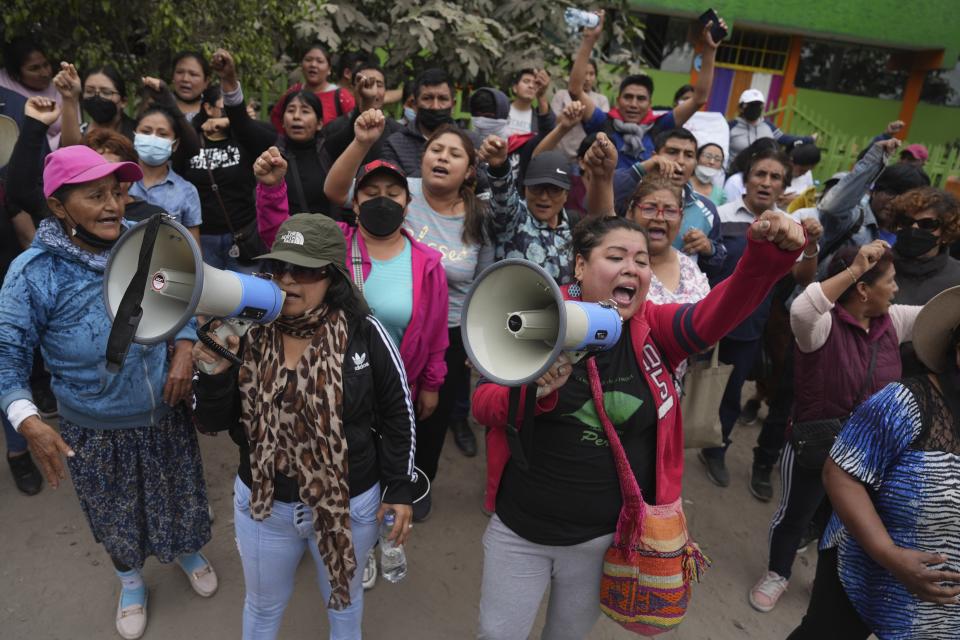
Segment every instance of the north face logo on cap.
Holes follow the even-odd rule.
[[[367,353],[361,354],[355,353],[352,357],[353,362],[355,371],[359,371],[364,369],[370,366],[367,360]]]
[[[296,245],[303,246],[305,241],[303,234],[297,231],[288,231],[280,237],[281,242],[288,244],[292,244]]]

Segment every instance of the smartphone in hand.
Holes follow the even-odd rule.
[[[699,16],[698,21],[704,26],[712,22],[711,30],[710,30],[713,40],[718,43],[724,39],[728,33],[726,29],[721,25],[719,16],[714,9],[711,8]]]

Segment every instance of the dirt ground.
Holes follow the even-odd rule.
[[[106,554],[93,540],[69,481],[55,492],[46,487],[40,495],[28,498],[17,492],[8,472],[0,470],[0,539],[4,540],[0,587],[0,638],[37,640],[115,638],[114,617],[119,585]],[[709,483],[693,451],[688,452],[685,479],[685,509],[693,535],[714,562],[703,583],[695,587],[690,612],[681,627],[661,638],[684,640],[783,639],[799,621],[808,601],[815,565],[814,548],[798,556],[791,585],[774,612],[762,615],[749,607],[746,593],[765,570],[768,524],[777,504],[757,502],[747,489],[752,447],[759,427],[738,425],[728,461],[732,476],[731,487],[721,490]],[[407,550],[409,574],[398,586],[381,581],[365,597],[364,635],[368,638],[432,640],[473,637],[476,631],[482,562],[481,537],[488,519],[480,510],[484,472],[483,455],[467,460],[448,440],[435,489],[433,516],[416,528]],[[147,639],[223,639],[240,637],[243,579],[233,535],[232,485],[236,467],[236,449],[227,436],[201,438],[208,488],[216,518],[211,542],[204,550],[219,574],[220,591],[208,601],[194,595],[179,568],[149,561],[143,573],[150,592]],[[328,627],[309,554],[299,568],[296,590],[285,615],[280,638],[324,638]],[[602,616],[589,637],[593,640],[636,638]],[[539,637],[543,616],[543,606],[532,637]],[[774,474],[775,489],[779,492],[779,474]]]

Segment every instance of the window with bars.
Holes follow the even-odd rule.
[[[730,38],[722,43],[717,52],[717,63],[729,67],[760,71],[770,73],[783,73],[786,67],[790,44],[790,36],[784,35],[735,29]]]

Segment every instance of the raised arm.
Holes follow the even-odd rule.
[[[707,103],[712,86],[716,54],[719,43],[713,39],[711,32],[712,22],[704,26],[702,33],[703,48],[702,57],[702,65],[697,78],[692,99],[683,102],[672,109],[676,126],[680,127]],[[719,24],[726,29],[726,24],[722,18]]]
[[[7,167],[6,196],[15,211],[25,211],[37,222],[46,215],[47,211],[42,189],[42,158],[47,132],[51,124],[60,117],[61,109],[53,99],[40,97],[33,97],[26,100],[24,126],[16,142]]]
[[[219,76],[224,103],[224,110],[230,122],[231,130],[250,155],[259,155],[275,144],[277,140],[277,135],[272,129],[251,119],[245,107],[244,98],[235,65],[231,54],[226,49],[218,49],[212,59],[212,67],[215,73]]]
[[[584,108],[581,118],[582,122],[587,122],[593,116],[596,106],[592,98],[583,89],[587,71],[593,49],[602,33],[604,21],[604,11],[598,11],[599,21],[595,28],[584,28],[581,43],[575,56],[568,83],[568,90],[572,98],[581,102]]]
[[[801,223],[807,235],[809,243],[800,260],[792,269],[792,274],[798,286],[805,287],[815,280],[818,266],[819,244],[823,229],[818,220],[814,218],[804,218]]]
[[[74,65],[66,62],[61,62],[61,68],[53,80],[54,85],[62,97],[61,146],[69,146],[83,143],[80,125],[80,112],[81,80]]]
[[[558,115],[556,124],[550,132],[546,134],[534,150],[532,156],[535,157],[544,152],[555,149],[560,142],[562,138],[580,123],[584,109],[583,103],[579,101],[574,101],[567,104]]]
[[[266,246],[271,247],[280,226],[289,216],[289,206],[285,178],[288,167],[287,161],[283,157],[277,147],[271,147],[258,157],[253,166],[254,175],[257,182],[256,193],[256,209],[258,232]]]
[[[666,358],[674,366],[691,355],[705,350],[735,328],[755,311],[779,279],[789,271],[806,242],[802,227],[783,212],[766,211],[750,227],[747,233],[747,247],[732,275],[716,285],[703,300],[694,304],[654,306],[651,329]]]
[[[361,114],[354,124],[354,138],[332,166],[325,180],[324,187],[325,194],[332,204],[339,206],[345,204],[357,173],[363,161],[370,149],[384,132],[386,122],[385,117],[380,110],[370,110]]]
[[[490,206],[493,216],[493,233],[498,243],[503,234],[512,235],[528,214],[521,205],[521,196],[508,160],[508,142],[494,135],[489,135],[484,140],[478,152],[481,172],[486,172],[490,186]]]
[[[858,203],[866,192],[868,187],[879,175],[885,167],[886,159],[900,146],[900,140],[892,139],[878,142],[873,144],[863,158],[857,162],[852,171],[842,178],[823,198],[818,206],[821,216],[821,220],[830,236],[830,220],[845,218]]]
[[[614,145],[604,133],[599,133],[594,142],[586,152],[583,160],[586,172],[590,173],[590,178],[585,181],[586,187],[586,209],[588,215],[612,216],[616,215],[614,207],[614,176],[618,160],[618,154]]]

